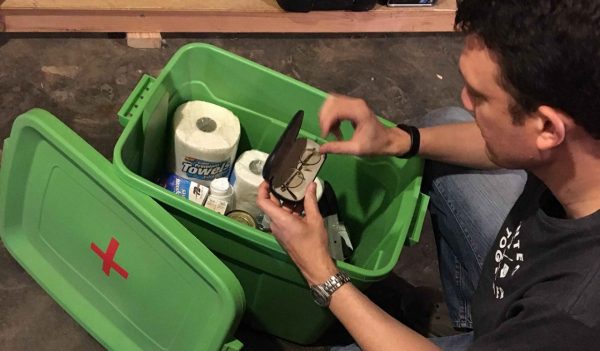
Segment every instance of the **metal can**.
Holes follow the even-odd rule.
[[[250,227],[257,228],[257,223],[253,216],[247,212],[242,210],[234,210],[229,212],[226,216],[236,221],[244,224]]]

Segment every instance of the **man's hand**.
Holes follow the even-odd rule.
[[[271,229],[278,241],[287,252],[303,274],[309,285],[321,284],[338,271],[329,254],[327,233],[323,223],[323,219],[320,214],[316,198],[316,185],[313,181],[308,188],[304,201],[305,218],[285,207],[281,207],[280,203],[269,191],[268,184],[263,181],[258,190],[257,204],[261,209],[271,220]]]
[[[322,153],[340,153],[358,155],[396,155],[406,153],[410,146],[410,136],[405,132],[397,128],[387,128],[380,122],[364,100],[335,95],[330,95],[326,100],[321,108],[319,118],[323,137],[331,133],[337,137],[338,141],[333,141],[322,145],[320,149]],[[340,123],[345,120],[350,121],[355,130],[350,140],[344,141],[340,129]]]
[[[269,191],[268,184],[263,181],[258,190],[257,204],[271,220],[271,228],[274,235],[287,252],[303,274],[309,285],[321,284],[338,271],[329,255],[327,243],[327,234],[323,224],[323,220],[318,210],[316,198],[316,187],[314,183],[309,186],[304,202],[305,218],[285,207],[281,207],[280,203]],[[330,310],[342,323],[351,334],[363,350],[398,350],[402,349],[421,350],[439,350],[436,346],[422,336],[403,325],[378,307],[356,288],[351,282],[339,288],[331,297]]]

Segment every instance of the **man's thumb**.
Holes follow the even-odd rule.
[[[305,213],[307,218],[312,218],[315,216],[320,216],[320,214],[316,197],[316,183],[313,181],[308,187],[305,195],[304,202],[304,207]]]

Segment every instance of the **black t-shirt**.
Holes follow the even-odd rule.
[[[541,182],[530,174],[528,181],[522,194],[510,212],[485,260],[478,287],[473,298],[472,310],[475,338],[470,350],[600,350],[600,210],[588,216],[577,219],[565,219],[563,208]]]

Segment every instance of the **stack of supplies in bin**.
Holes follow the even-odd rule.
[[[174,136],[169,161],[169,173],[160,180],[161,186],[176,194],[241,223],[268,232],[270,231],[270,219],[261,212],[256,203],[259,185],[265,180],[269,183],[272,193],[286,206],[297,209],[302,215],[302,204],[308,184],[314,181],[317,185],[317,200],[328,227],[331,254],[333,258],[343,260],[347,258],[352,247],[344,226],[338,219],[338,212],[334,194],[330,184],[316,177],[327,156],[319,154],[319,144],[312,140],[298,137],[303,117],[303,111],[298,111],[279,140],[271,154],[256,150],[248,150],[242,153],[233,164],[241,134],[239,119],[226,108],[203,101],[191,101],[183,104],[177,108],[173,117],[173,128]],[[325,190],[326,196],[322,199]]]
[[[208,102],[200,101],[189,101],[179,106],[176,110],[173,117],[173,131],[174,135],[171,153],[169,160],[169,174],[160,181],[161,185],[171,191],[219,213],[224,214],[233,209],[233,188],[229,183],[228,179],[237,150],[240,137],[240,125],[239,120],[230,110]]]
[[[258,187],[262,181],[262,168],[269,154],[256,150],[250,150],[243,153],[233,167],[241,133],[239,120],[233,112],[221,106],[203,101],[189,101],[179,106],[174,113],[172,125],[174,135],[169,159],[168,172],[159,182],[166,189],[216,212],[256,228],[256,218],[261,214],[255,203]]]

